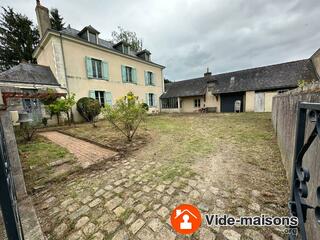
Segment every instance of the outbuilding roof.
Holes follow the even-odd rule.
[[[49,67],[35,64],[23,63],[18,64],[20,65],[15,66],[8,70],[0,73],[0,82],[16,83],[33,84],[47,85],[60,86],[60,85]]]
[[[266,66],[232,72],[220,74],[215,75],[211,76],[208,82],[210,89],[213,93],[227,93],[245,91],[270,90],[275,89],[293,88],[298,86],[298,80],[311,80],[316,79],[314,68],[312,63],[310,59],[301,60]]]
[[[301,60],[266,66],[249,69],[225,73],[209,76],[187,80],[179,81],[172,83],[166,84],[166,92],[160,97],[163,98],[175,97],[196,96],[205,94],[207,85],[212,93],[216,94],[248,91],[271,90],[293,88],[298,87],[298,80],[312,80],[317,78],[314,69],[312,62],[310,59]]]
[[[205,94],[206,93],[207,85],[207,80],[204,78],[195,78],[197,79],[193,79],[175,82],[166,84],[165,89],[166,89],[165,93],[162,94],[160,98],[182,97],[191,96],[200,96]]]

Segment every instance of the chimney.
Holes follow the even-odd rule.
[[[45,7],[41,5],[40,0],[36,0],[36,2],[37,4],[35,9],[37,17],[38,26],[39,30],[40,38],[42,38],[46,31],[51,28],[51,24],[49,16],[49,12],[48,8]]]
[[[211,74],[213,73],[209,72],[209,68],[207,66],[207,72],[204,73],[204,77],[209,77],[213,75]]]

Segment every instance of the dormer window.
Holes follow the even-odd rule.
[[[141,51],[136,54],[139,58],[141,58],[146,61],[151,61],[150,57],[151,53],[147,50],[145,49]]]
[[[123,41],[120,41],[120,42],[114,45],[113,47],[119,51],[125,54],[130,54],[130,45],[127,43]]]
[[[87,26],[81,30],[78,34],[80,37],[88,41],[89,42],[93,43],[98,44],[99,34],[100,32],[95,29],[90,25],[88,26]]]

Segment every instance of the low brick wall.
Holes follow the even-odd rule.
[[[294,90],[284,93],[278,95],[273,98],[272,119],[273,124],[277,137],[279,147],[289,183],[291,184],[291,180],[294,152],[296,134],[297,106],[299,101],[314,102],[320,103],[320,83],[315,84],[303,88]],[[308,184],[309,191],[309,195],[307,199],[307,203],[313,206],[317,206],[318,204],[316,196],[316,191],[320,184],[320,138],[318,137],[308,150],[303,161],[303,167],[308,168],[311,174],[311,178]],[[320,225],[316,223],[314,212],[314,210],[308,210],[307,220],[306,225],[309,238],[307,239],[320,239]],[[309,136],[314,124],[307,120],[306,138]]]

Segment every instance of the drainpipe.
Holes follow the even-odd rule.
[[[70,97],[69,82],[68,84],[67,72],[65,60],[64,50],[63,45],[62,35],[63,34],[59,33],[60,38],[61,48],[62,53],[63,63],[65,74],[66,87],[69,98]],[[71,109],[71,113],[70,115],[71,119],[71,123],[75,122],[74,121],[74,118],[72,108]]]

